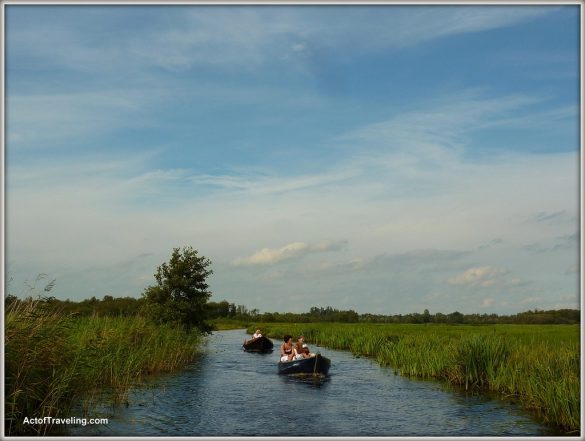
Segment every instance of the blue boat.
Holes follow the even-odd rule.
[[[327,374],[331,365],[331,360],[318,353],[315,356],[298,360],[294,360],[287,362],[278,362],[278,373],[281,374],[317,375],[323,376]]]

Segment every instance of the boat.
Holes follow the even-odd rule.
[[[259,336],[261,337],[251,339],[251,340],[244,341],[243,346],[243,350],[251,352],[271,352],[273,349],[273,342],[268,338],[264,336]]]
[[[327,375],[331,364],[330,359],[321,355],[319,352],[315,356],[298,360],[294,360],[287,362],[278,362],[278,373],[281,374],[317,375]]]

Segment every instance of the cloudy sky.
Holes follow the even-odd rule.
[[[154,281],[156,267],[169,258],[173,247],[191,245],[213,261],[212,297],[264,311],[308,311],[312,305],[386,314],[417,312],[513,313],[530,309],[579,308],[578,264],[579,230],[579,6],[195,6],[51,6],[7,5],[5,10],[6,104],[5,164],[6,170],[6,275],[12,294],[25,295],[39,273],[56,280],[54,296],[79,300],[93,296],[137,296]]]

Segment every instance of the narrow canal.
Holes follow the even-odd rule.
[[[210,336],[203,357],[180,373],[158,377],[151,385],[130,392],[128,407],[123,406],[99,412],[109,418],[109,425],[76,427],[71,430],[71,435],[86,436],[336,436],[538,436],[557,435],[553,431],[538,423],[514,405],[480,396],[449,390],[437,382],[412,380],[399,376],[367,359],[355,358],[349,353],[311,346],[312,351],[318,351],[333,361],[329,376],[321,380],[291,378],[277,374],[278,352],[263,354],[242,352],[241,345],[246,336],[243,330],[217,332]],[[281,344],[275,340],[275,350]]]

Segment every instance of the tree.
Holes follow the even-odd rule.
[[[425,323],[429,323],[431,320],[431,315],[428,309],[425,309],[422,316],[423,316],[423,322]]]
[[[461,313],[457,311],[447,315],[448,321],[450,323],[457,323],[462,324],[464,321],[464,315]]]
[[[211,327],[205,321],[207,313],[206,303],[211,295],[206,279],[214,272],[210,269],[211,261],[203,256],[198,256],[198,252],[191,247],[182,247],[184,249],[174,248],[169,262],[159,266],[154,276],[157,283],[146,288],[143,294],[145,300],[144,313],[160,323],[173,323],[180,324],[190,329],[194,327],[203,332],[211,332]]]

